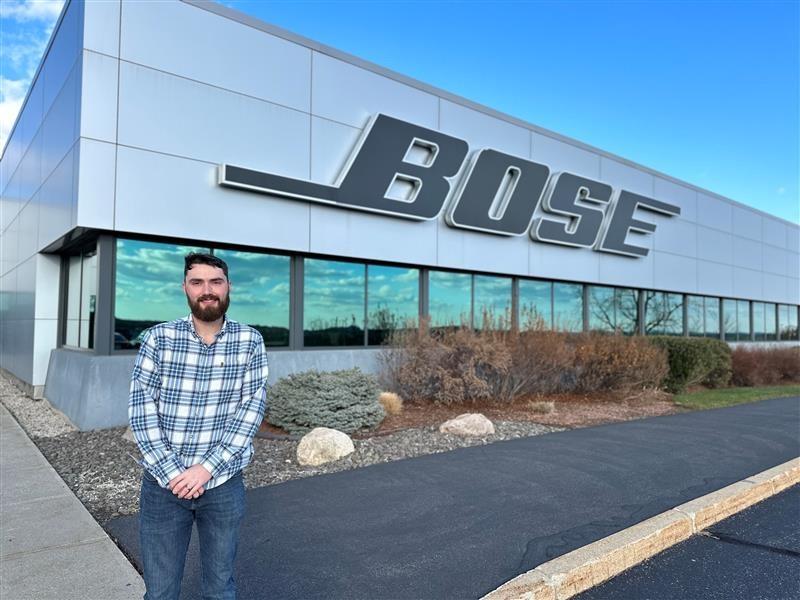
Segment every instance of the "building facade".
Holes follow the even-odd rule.
[[[0,162],[2,261],[0,265],[0,367],[66,413],[82,429],[126,423],[128,379],[140,336],[149,325],[189,313],[181,287],[184,254],[193,248],[213,252],[229,262],[233,287],[230,316],[259,328],[271,354],[271,380],[297,370],[360,367],[374,371],[380,345],[392,329],[429,317],[432,327],[491,321],[498,327],[542,325],[559,329],[716,337],[732,342],[797,344],[800,295],[800,230],[799,226],[266,24],[219,5],[191,2],[67,2]]]

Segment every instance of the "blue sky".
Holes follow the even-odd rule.
[[[792,221],[800,221],[799,169],[800,3],[794,0],[782,2],[759,1],[543,2],[421,2],[229,1],[225,4],[256,17],[503,112],[579,140]],[[13,109],[27,90],[26,78],[32,76],[55,18],[54,3],[1,1],[3,49],[0,64],[0,135],[4,138],[13,123]]]

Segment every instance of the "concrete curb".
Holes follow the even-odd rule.
[[[547,562],[511,580],[485,596],[482,600],[565,600],[605,581],[701,531],[711,525],[784,490],[800,481],[800,456],[787,462],[662,513],[624,530]]]

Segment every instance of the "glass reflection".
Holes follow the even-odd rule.
[[[471,321],[471,284],[472,276],[467,274],[437,271],[430,271],[429,276],[429,307],[430,323],[432,327],[452,327],[462,325],[469,325]]]
[[[765,303],[765,340],[772,341],[777,340],[776,306],[774,303]]]
[[[304,264],[304,346],[351,346],[364,344],[365,292],[365,264],[311,259],[305,259]]]
[[[474,278],[474,326],[477,328],[510,329],[511,323],[512,278],[477,275]]]
[[[227,250],[215,250],[213,253],[228,264],[231,284],[231,299],[229,314],[232,319],[249,325],[261,333],[266,346],[271,347],[289,346],[290,284],[290,258],[285,256]]]
[[[588,291],[589,313],[589,329],[593,331],[612,332],[616,331],[615,302],[615,289],[610,287],[589,286]]]
[[[615,292],[616,326],[617,331],[627,335],[633,335],[638,332],[639,310],[639,291],[633,289],[617,288]]]
[[[645,332],[649,335],[683,335],[683,298],[681,294],[674,294],[658,292],[647,292],[645,299]]]
[[[705,318],[704,297],[700,296],[690,296],[687,297],[687,309],[688,335],[696,337],[705,337],[705,327],[704,322]]]
[[[384,342],[393,331],[407,327],[416,327],[418,321],[419,305],[419,270],[411,268],[368,265],[367,269],[368,277],[368,344],[378,345]]]
[[[146,329],[156,324],[185,316],[190,312],[182,286],[185,255],[191,252],[210,252],[207,248],[118,239],[116,251],[115,306],[115,349],[137,348]]]
[[[754,339],[757,341],[764,341],[766,333],[765,328],[765,317],[764,304],[759,302],[754,302],[752,305],[752,324]]]
[[[715,298],[705,297],[705,329],[706,337],[719,339],[720,335],[720,298]]]
[[[723,321],[724,337],[726,341],[736,341],[737,337],[737,312],[736,301],[731,299],[723,299]]]
[[[554,319],[554,329],[558,330],[575,332],[583,330],[583,292],[582,285],[578,284],[554,283],[553,288],[554,307],[553,311]]]
[[[520,330],[535,329],[552,329],[552,282],[535,280],[523,280],[519,281]]]
[[[737,303],[737,339],[741,341],[751,340],[750,312],[749,301],[738,300]]]

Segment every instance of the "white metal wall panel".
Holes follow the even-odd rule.
[[[119,56],[120,4],[119,0],[106,0],[101,2],[86,2],[84,6],[83,45],[85,49],[111,56]]]
[[[321,205],[311,205],[310,210],[309,241],[309,251],[313,252],[350,257],[369,257],[375,260],[431,264],[431,257],[435,256],[437,226],[435,222],[410,223],[401,219],[392,219],[376,214],[338,209]]]
[[[727,264],[732,264],[733,258],[733,236],[729,233],[701,226],[697,227],[697,255],[699,259],[707,260]]]
[[[599,259],[599,281],[606,285],[617,285],[650,289],[654,287],[654,253],[652,250],[647,257],[635,259],[628,257],[605,253],[601,253]]]
[[[116,131],[117,123],[117,100],[119,60],[91,51],[83,51],[81,105],[80,136],[113,143],[117,141]]]
[[[697,191],[677,184],[660,177],[654,177],[654,190],[653,197],[659,200],[677,205],[681,208],[680,219],[691,223],[696,223],[697,219]]]
[[[81,70],[81,63],[77,62],[45,117],[43,125],[44,137],[42,171],[46,178],[61,161],[65,155],[72,147],[79,134],[80,80]]]
[[[143,2],[136,0],[123,2],[121,30],[121,59],[136,63],[307,112],[310,106],[310,69],[311,51],[307,48],[181,2]]]
[[[697,260],[697,272],[698,292],[702,294],[727,297],[732,295],[733,291],[733,267],[714,262],[710,262],[703,260]]]
[[[332,185],[340,174],[353,148],[361,135],[361,129],[341,124],[330,120],[312,116],[311,121],[311,141],[310,180],[327,185]]]
[[[791,254],[787,251],[764,243],[762,250],[762,262],[763,266],[762,270],[767,273],[783,276],[791,276],[790,267],[791,264],[790,259]]]
[[[733,295],[738,298],[753,298],[757,299],[762,298],[763,286],[763,276],[762,272],[735,266],[733,267]]]
[[[733,217],[733,233],[738,236],[762,242],[762,229],[763,227],[761,215],[752,210],[735,205],[732,206]]]
[[[529,247],[532,242],[528,236],[504,237],[452,228],[439,223],[437,241],[436,265],[442,267],[520,275],[527,275],[529,258]]]
[[[535,277],[559,279],[592,283],[601,281],[600,270],[600,257],[599,253],[585,251],[573,248],[559,247],[551,244],[531,243],[528,256],[528,275]]]
[[[312,114],[362,129],[373,115],[380,112],[426,127],[435,129],[438,125],[439,100],[436,96],[321,53],[314,51],[312,69]]]
[[[27,260],[37,252],[38,231],[39,219],[39,203],[37,195],[27,203],[20,213],[19,220],[18,253],[18,260],[23,261]]]
[[[76,200],[75,195],[77,182],[76,171],[77,163],[75,159],[77,152],[78,142],[72,148],[52,172],[43,185],[39,196],[40,210],[39,214],[40,218],[38,233],[38,248],[42,249],[68,231],[72,224],[72,213]]]
[[[68,5],[45,59],[44,67],[40,72],[39,77],[43,77],[44,82],[43,97],[43,110],[46,114],[72,71],[75,63],[79,57],[82,43],[83,2],[72,0]]]
[[[762,239],[764,243],[784,249],[788,249],[788,240],[787,231],[789,228],[785,223],[773,218],[763,217],[762,222]]]
[[[763,263],[762,256],[762,244],[745,238],[734,236],[733,240],[734,258],[733,264],[737,267],[761,271]]]
[[[696,293],[698,289],[697,261],[692,258],[657,251],[653,253],[654,269],[654,275],[653,288],[688,293]]]
[[[473,109],[459,105],[447,100],[440,100],[439,131],[468,141],[472,152],[487,147],[512,155],[528,159],[531,155],[531,133],[528,129],[497,119]]]
[[[119,146],[117,160],[117,175],[115,228],[120,231],[189,238],[232,244],[241,244],[296,251],[308,251],[309,211],[306,203],[220,188],[216,185],[217,165]]]
[[[596,154],[537,132],[532,132],[532,150],[531,157],[534,161],[543,163],[548,165],[552,173],[566,171],[596,179],[600,179],[600,156]]]
[[[114,229],[116,149],[116,145],[94,140],[81,138],[79,150],[78,195],[79,200],[75,221],[78,226],[90,228],[107,229]]]
[[[723,231],[729,233],[733,232],[732,217],[733,204],[702,193],[698,193],[697,202],[697,221],[699,225]]]
[[[127,63],[122,63],[120,76],[119,143],[140,148],[213,163],[228,163],[233,165],[277,172],[290,177],[309,178],[309,156],[310,118],[308,114],[244,95]]]
[[[676,218],[659,220],[656,235],[653,236],[653,241],[654,249],[656,250],[693,258],[697,258],[697,245],[698,229],[695,223]]]

